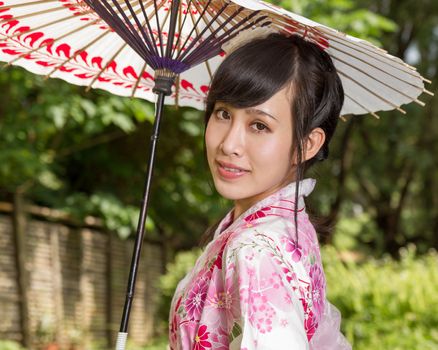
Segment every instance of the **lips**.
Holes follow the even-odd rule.
[[[228,180],[236,179],[241,177],[248,173],[250,171],[233,164],[219,161],[217,161],[218,167],[218,172],[221,177]]]
[[[239,172],[244,171],[249,171],[241,167],[239,167],[231,163],[221,162],[223,161],[217,161],[218,165],[224,168]]]

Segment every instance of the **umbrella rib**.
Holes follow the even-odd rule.
[[[143,25],[141,24],[139,19],[137,16],[138,13],[142,12],[142,13],[146,18],[146,14],[143,6],[141,6],[141,10],[137,13],[135,13],[133,7],[128,3],[130,2],[125,1],[126,4],[132,17],[130,18],[133,18],[140,31],[144,41],[146,44],[147,51],[148,51],[150,55],[152,52],[152,45],[153,47],[152,41],[147,34],[145,30]]]
[[[220,30],[228,23],[232,20],[231,19],[237,15],[237,13],[241,12],[243,8],[241,7],[221,25],[217,28],[198,45],[194,51],[194,52],[199,51],[200,48],[205,46],[208,41]],[[184,57],[188,54],[189,51],[193,46],[195,42],[194,40],[188,47],[187,49],[179,58],[180,61],[183,61]],[[210,23],[210,27],[212,24],[216,19],[222,12],[219,12],[214,19],[213,17],[211,21]],[[202,30],[201,35],[205,33],[208,27],[207,26]],[[222,11],[225,10],[226,7],[222,7]],[[192,53],[190,53],[189,57],[192,56],[193,51]],[[198,35],[196,39],[200,38]]]
[[[178,55],[181,49],[180,44],[180,40],[182,33],[183,28],[188,15],[188,13],[190,10],[191,0],[189,0],[189,1],[186,13],[184,17],[184,20],[180,19],[182,18],[182,6],[179,7],[178,26],[178,35],[177,40],[175,44],[175,51],[176,55]],[[172,54],[171,59],[173,59],[173,51]]]
[[[162,36],[161,31],[160,24],[158,18],[158,13],[159,9],[157,8],[157,4],[156,0],[153,0],[154,7],[155,11],[155,15],[157,28],[159,41],[160,43],[160,47],[161,57],[164,57],[163,44]]]
[[[140,45],[138,40],[135,40],[138,38],[138,34],[130,21],[130,18],[122,11],[119,5],[115,7],[120,11],[122,16],[128,24],[130,28],[125,31],[116,32],[122,37],[122,39],[129,44],[134,51],[147,62],[150,57],[146,54],[149,53],[143,49],[145,49],[144,45]],[[103,12],[99,15],[103,18],[105,17],[105,21],[113,28],[122,28],[121,23],[123,23],[120,18],[108,2],[107,0],[99,1],[95,3],[91,3],[91,0],[85,0]],[[140,14],[141,9],[136,11]]]
[[[148,37],[150,40],[151,44],[151,48],[154,52],[156,56],[159,56],[158,50],[155,44],[155,40],[152,28],[149,21],[150,21],[153,15],[153,11],[148,17],[146,9],[142,1],[139,1],[140,5],[143,15],[145,19],[145,22],[149,30]],[[143,27],[142,25],[142,29],[144,29]]]
[[[259,10],[251,13],[246,17],[242,18],[237,24],[233,26],[230,30],[226,31],[214,40],[215,42],[209,47],[205,48],[208,37],[205,41],[198,46],[196,51],[192,53],[187,57],[186,61],[193,65],[198,62],[199,58],[200,60],[209,55],[204,55],[204,48],[209,50],[212,53],[216,54],[217,49],[221,49],[222,45],[233,38],[241,32],[247,29],[253,25],[267,18],[267,16],[262,16],[242,27],[243,23],[249,21],[253,17],[259,14]],[[216,32],[222,29],[226,22],[215,30]],[[225,38],[225,40],[221,39]]]
[[[179,98],[180,82],[180,75],[177,75],[175,79],[175,104],[176,108],[178,108]]]
[[[310,26],[297,22],[292,19],[295,22],[299,24],[297,24],[285,21],[283,17],[273,16],[269,16],[273,21],[273,26],[277,27],[280,32],[284,31],[290,34],[299,35],[307,40],[312,42],[316,44],[321,47],[321,45],[318,41],[318,37],[328,41],[321,33],[314,28]],[[285,28],[288,26],[289,30]]]
[[[349,63],[333,55],[330,55],[333,57],[338,61],[343,63],[371,78],[392,90],[408,98],[412,98],[412,97],[408,95],[401,90],[397,89],[396,88],[381,80],[376,76],[373,76],[367,72],[357,67],[356,67]],[[391,76],[412,86],[421,90],[425,90],[413,84],[405,81],[394,76],[393,75],[383,71],[384,70],[379,70]]]
[[[211,28],[212,27],[212,23],[207,21],[208,20],[204,17],[206,16],[201,16],[202,19],[205,24],[208,28],[211,34],[213,32]],[[192,22],[193,25],[196,30],[197,36],[199,36],[199,31],[195,23],[194,17],[192,13],[190,13],[191,18]],[[196,8],[198,12],[201,12],[198,7],[197,4],[193,3]],[[205,8],[207,13],[211,16],[209,17],[213,17],[209,11],[208,8]],[[219,20],[217,18],[217,22],[220,24],[221,24]]]
[[[2,39],[0,41],[5,41],[30,32],[33,32],[40,29],[45,28],[58,23],[74,18],[70,15],[71,16],[64,17],[48,23],[39,26],[35,28],[30,28],[26,30],[22,31],[20,31],[11,35],[6,36]],[[99,19],[93,21],[93,24],[101,20]],[[85,14],[91,13],[94,11],[89,11]]]
[[[183,22],[181,19],[182,15],[182,6],[181,4],[179,8],[178,25],[178,36],[177,40],[175,44],[175,51],[178,55],[180,51],[179,42],[182,33],[182,29],[188,16],[189,10],[191,13],[190,5],[191,7],[191,0],[189,0],[187,7],[186,13]],[[175,92],[174,105],[178,110],[179,96],[179,95],[180,73],[179,75],[178,73],[175,78],[174,87],[175,85]],[[173,54],[172,52],[171,59],[173,59]]]
[[[207,9],[206,7],[206,10],[210,16],[211,17],[213,18],[213,15],[209,6]],[[223,22],[220,20],[220,16],[215,20],[220,24],[218,25],[222,25]],[[199,13],[199,7],[194,2],[194,5],[197,9]],[[211,3],[211,7],[214,7],[217,11],[217,8],[212,4]],[[205,18],[204,21],[205,23]]]
[[[397,65],[394,65],[387,61],[386,62],[380,59],[379,56],[373,56],[366,52],[357,49],[357,48],[346,45],[342,42],[338,40],[333,39],[333,41],[337,42],[350,48],[357,51],[362,53],[369,57],[374,59],[386,65],[403,72],[413,77],[418,78],[411,70],[405,70],[410,67],[407,65],[403,65],[398,62],[394,60],[390,60],[394,63],[397,63]],[[402,81],[415,87],[420,88],[418,85],[414,85],[411,83],[393,75],[389,73],[359,57],[351,53],[345,51],[339,48],[339,46],[332,45],[330,42],[330,47],[336,50],[356,59],[370,66],[394,77]],[[336,57],[331,52],[329,56]],[[289,31],[292,35],[294,32]],[[424,80],[424,78],[420,76],[421,79]]]
[[[90,7],[94,8],[96,12],[100,15],[109,26],[113,28],[119,28],[120,22],[117,22],[117,18],[120,21],[120,18],[117,13],[109,3],[107,0],[93,2],[93,0],[86,0]],[[125,21],[130,27],[125,31],[118,33],[123,39],[125,41],[141,56],[144,54],[144,47],[138,44],[138,43],[135,39],[135,34],[136,32],[129,20],[124,13],[117,4],[115,8],[121,12],[125,19]]]
[[[237,26],[238,22],[233,20],[229,23],[231,24],[231,28],[227,28],[226,30],[223,31],[229,31],[229,33]],[[218,17],[217,21],[221,26],[223,23]],[[236,35],[234,35],[229,38],[227,38],[227,42],[228,41]],[[208,9],[207,11],[209,12],[210,16],[212,16],[211,12]],[[214,7],[217,11],[217,9],[212,3],[212,7]],[[238,5],[233,4],[236,6]],[[225,26],[226,28],[226,25]]]
[[[179,55],[180,51],[180,46],[179,46],[183,28],[184,26],[189,13],[192,15],[190,8],[192,1],[193,0],[189,0],[189,1],[187,4],[187,8],[186,13],[184,16],[184,18],[181,24],[181,20],[182,14],[181,16],[182,10],[182,5],[180,5],[179,10],[178,23],[179,21],[179,28],[177,40],[175,44],[175,47],[177,51],[177,56]],[[172,57],[173,59],[173,55],[172,53]]]
[[[414,74],[412,69],[411,69],[407,66],[404,67],[405,69],[400,68],[400,64],[396,65],[392,65],[388,62],[385,62],[381,60],[374,56],[368,55],[367,56],[372,58],[388,66],[404,73],[414,78],[418,78],[421,80],[425,80],[422,76],[418,74],[418,75]],[[374,65],[365,60],[343,50],[337,46],[332,46],[336,51],[341,52],[354,58],[370,66],[388,74],[392,76],[395,76]],[[408,84],[418,88],[424,88],[398,77],[396,78]],[[396,63],[398,62],[394,61],[392,62]],[[407,67],[408,70],[406,70]]]
[[[170,10],[169,12],[168,10],[165,16],[165,17],[160,25],[162,29],[164,27],[170,14]],[[145,20],[148,24],[151,17],[152,19],[153,13],[151,13],[150,18],[146,17]],[[162,2],[159,6],[158,4],[158,10],[162,9],[161,8],[165,3],[166,2]],[[156,45],[154,45],[155,39],[155,37],[153,42],[152,40],[152,44],[154,47],[156,49]],[[158,57],[158,50],[157,50],[156,51]],[[151,34],[153,35],[153,33],[151,30]],[[141,27],[143,28],[143,24]]]
[[[370,64],[364,60],[357,58],[357,59],[371,67],[396,79],[406,84],[419,89],[422,90],[424,87],[416,85],[413,83],[395,75],[380,68],[376,66]],[[363,73],[368,75],[378,81],[384,84],[384,83],[375,77],[373,77],[364,71],[347,62],[340,58],[334,53],[330,53],[330,57],[331,56],[336,60],[341,62]],[[390,86],[387,87],[389,87],[403,94],[402,92]],[[414,75],[413,77],[418,77]]]
[[[347,79],[353,82],[359,86],[363,89],[367,91],[371,94],[388,104],[399,111],[404,114],[406,114],[406,112],[397,105],[390,101],[382,97],[355,79],[341,71],[338,71],[339,74],[343,76]],[[417,99],[413,100],[413,101],[420,104],[420,106],[422,102]]]
[[[37,1],[30,2],[24,3],[16,4],[0,6],[0,10],[8,9],[12,8],[27,7],[25,6],[37,5],[42,3],[55,2],[59,2],[59,0],[39,0]]]
[[[39,47],[27,52],[20,55],[8,63],[7,65],[11,65],[20,59],[49,45],[51,45],[56,42],[76,32],[78,29],[75,28],[69,32],[66,33],[59,37],[48,42],[42,43]],[[100,19],[92,21],[86,24],[80,28],[79,29],[81,30],[100,21]]]
[[[114,61],[114,60],[126,46],[127,44],[125,41],[122,46],[119,49],[105,65],[99,72],[92,80],[86,89],[88,92],[92,87],[92,86],[95,82],[102,74],[108,67],[110,63]],[[144,68],[141,73],[136,83],[132,93],[132,97],[135,93],[135,90],[138,85],[141,78],[147,65],[147,62],[145,62]],[[151,17],[155,14],[154,13],[150,13],[149,17]],[[148,19],[148,17],[146,17],[145,18],[145,23]],[[161,8],[162,4],[161,6],[158,8]]]
[[[375,112],[373,112],[368,108],[360,103],[356,100],[354,99],[346,93],[344,93],[347,98],[348,98],[354,103],[360,107],[365,111],[370,114],[377,119],[381,119],[380,118]]]
[[[230,19],[232,20],[226,23],[225,23],[220,20],[221,15],[217,18],[216,18],[215,22],[218,22],[220,27],[222,27],[224,31],[224,33],[230,32],[235,29],[233,28],[240,22],[238,22],[234,20],[235,16],[237,18],[240,14],[239,12],[238,14]],[[206,8],[206,10],[210,16],[210,17],[214,17],[212,13],[210,8]],[[208,26],[212,27],[212,22],[208,23],[203,16],[204,23]],[[218,10],[214,5],[212,2],[211,7],[215,8],[216,12]],[[229,23],[231,26],[231,28],[226,27]],[[196,6],[200,4],[196,4],[195,6],[198,10],[199,12],[199,8]],[[234,4],[235,5],[228,8],[231,8],[237,6],[239,6]],[[209,27],[210,32],[213,33],[213,32]],[[243,7],[239,7],[237,8],[241,8]],[[235,23],[234,25],[232,24]]]
[[[236,25],[238,23],[239,19],[238,17],[235,21],[234,17],[230,22],[230,26],[232,27]],[[236,7],[238,8],[242,7],[242,6],[232,3],[229,7],[230,11],[234,8]],[[213,8],[217,11],[218,11],[218,9],[215,5],[215,3],[212,3],[211,6]],[[246,10],[246,8],[243,8],[243,10]],[[213,15],[209,12],[209,13],[211,16]],[[226,20],[226,18],[223,19]],[[222,14],[221,15],[222,17]]]
[[[122,51],[128,44],[127,43],[123,41],[123,43],[119,49],[116,52],[107,62],[102,68],[99,72],[99,73],[94,76],[92,80],[89,84],[86,89],[86,91],[89,91],[94,83],[108,67]]]
[[[160,26],[163,30],[165,26],[171,12],[172,11],[167,11],[165,17],[164,15],[164,19],[163,19],[161,24],[160,25]],[[166,46],[168,45],[169,39],[169,34],[167,37]],[[164,51],[164,46],[163,49]],[[164,57],[163,55],[162,57]]]
[[[125,13],[125,12],[120,5],[117,0],[112,0],[112,2],[118,11],[120,16],[124,18],[126,31],[127,32],[123,31],[123,35],[125,40],[129,43],[131,47],[135,49],[140,56],[143,56],[145,53],[145,49],[148,51],[144,45],[140,45],[139,41],[137,39],[138,33],[135,29],[129,18]],[[116,18],[121,22],[121,18],[117,14],[117,13],[109,3],[108,0],[101,0],[108,12],[113,15],[109,18],[105,19],[114,23],[114,27],[118,27],[121,28],[120,23],[114,20]],[[101,6],[100,4],[97,6]],[[121,33],[117,33],[120,35]]]
[[[389,61],[381,60],[382,56],[376,56],[370,55],[369,49],[372,48],[382,52],[383,53],[387,54],[387,51],[381,49],[376,46],[372,46],[368,47],[368,52],[366,49],[361,43],[362,42],[357,42],[359,47],[363,48],[365,51],[357,49],[358,47],[351,46],[348,41],[343,41],[338,37],[333,34],[329,33],[328,31],[324,31],[333,41],[339,44],[347,47],[351,49],[359,52],[363,54],[380,62],[395,68],[402,71],[415,77],[413,73],[405,70],[400,67],[411,69],[409,70],[416,70],[415,68],[403,62],[390,58],[392,56],[386,57]],[[347,53],[343,50],[337,46],[329,45],[334,47],[335,49],[347,54],[360,60],[362,60],[356,56],[350,54],[352,53]],[[401,68],[399,68],[390,63],[394,63]]]
[[[133,98],[135,94],[137,88],[142,77],[144,72],[145,72],[147,65],[147,63],[145,62],[138,77],[138,78],[135,83],[132,90],[131,94],[131,98]]]
[[[207,70],[207,71],[209,75],[210,81],[213,79],[213,76],[211,68],[209,63],[207,59],[204,63],[205,63]],[[194,25],[194,20],[192,12],[191,14],[191,19]],[[197,36],[198,34],[199,36],[198,31],[196,28],[197,34]],[[207,12],[210,12],[208,11],[207,9]],[[211,17],[211,14],[209,13],[210,15]],[[220,23],[219,20],[218,22]],[[195,6],[196,8],[196,5]],[[199,10],[198,11],[199,13]]]
[[[13,19],[15,20],[19,20],[31,17],[35,17],[39,15],[44,14],[50,13],[58,11],[65,10],[65,8],[63,7],[58,7],[60,6],[56,7],[39,11],[38,12],[34,12],[18,16],[14,16]],[[11,18],[5,18],[0,21],[0,24],[10,21],[11,21]]]
[[[342,45],[346,46],[363,54],[381,63],[403,72],[413,77],[418,77],[412,72],[417,70],[412,67],[404,64],[402,64],[395,60],[391,59],[390,58],[390,62],[381,59],[382,56],[374,56],[369,53],[359,50],[354,49],[354,48],[339,41],[333,40],[333,41],[337,42]],[[338,51],[355,58],[371,66],[376,67],[365,60],[360,58],[355,55],[345,51],[341,48],[340,47],[335,45],[331,45],[332,47]]]
[[[111,30],[107,30],[107,31],[103,33],[96,38],[94,39],[85,46],[78,50],[69,58],[56,67],[49,73],[44,77],[48,78],[54,73],[73,59],[77,57],[80,53],[84,52],[85,50],[111,32]]]
[[[242,31],[243,31],[247,29],[253,25],[267,18],[267,16],[257,18],[254,22],[252,22],[243,27],[238,30],[236,28],[232,34],[229,33],[233,31],[231,31],[222,35],[220,39],[222,39],[223,36],[228,35],[228,36],[225,41],[217,40],[216,44],[211,47],[210,50],[214,55],[218,54],[221,50],[222,45],[226,42],[232,39],[236,36]],[[209,58],[209,55],[203,57],[203,56],[199,57],[200,55],[198,51],[198,55],[194,58],[191,58],[192,63],[191,64],[195,65],[201,62],[207,57]],[[272,22],[267,22],[261,25],[261,27],[262,27],[267,24],[271,23]],[[242,22],[246,20],[247,19],[243,19]]]
[[[187,36],[182,47],[184,49],[188,41],[191,37],[195,29],[199,23],[201,19],[205,13],[206,10],[210,4],[212,0],[208,0],[207,4],[200,15],[195,24]],[[191,49],[191,48],[196,41],[201,37],[197,36],[193,40],[186,49],[186,51]],[[185,54],[181,51],[180,51],[175,60],[182,61],[181,55]],[[202,35],[206,30],[206,28],[205,27],[201,34]],[[227,3],[224,7],[224,8],[229,5]]]
[[[205,61],[205,64],[211,81],[212,77],[212,72],[209,64],[208,61]],[[195,27],[195,21],[192,13],[190,12],[191,21]],[[197,27],[196,29],[196,32],[199,37],[199,32]],[[199,13],[199,10],[197,7],[198,11]],[[205,19],[204,22],[206,22]],[[207,22],[206,25],[208,25]],[[196,5],[195,6],[196,8]],[[211,29],[210,30],[211,32]]]
[[[152,18],[154,14],[153,12],[148,16],[147,17],[147,12],[145,7],[144,6],[143,1],[139,1],[140,7],[143,14],[145,18],[145,23],[141,24],[137,17],[137,16],[140,11],[136,12],[135,15],[132,16],[136,22],[142,32],[142,33],[147,34],[144,29],[144,24],[146,24],[147,25],[150,32],[147,36],[148,40],[149,48],[150,48],[149,52],[152,53],[152,49],[156,55],[159,56],[159,54],[156,46],[155,43],[156,38],[154,36],[153,31],[151,27],[149,22]],[[157,11],[161,9],[165,3],[165,1],[162,1],[157,7]],[[131,6],[129,5],[127,0],[125,0],[125,2],[130,9]],[[168,18],[169,12],[166,15],[166,19]],[[153,1],[149,1],[149,6],[152,2]],[[164,22],[162,25],[165,25],[165,20]]]
[[[345,33],[337,30],[325,28],[326,27],[318,27],[318,29],[317,30],[326,34],[334,39],[337,39],[338,42],[342,43],[342,37],[346,37],[349,35]],[[354,38],[360,40],[356,42],[355,43],[356,46],[351,48],[357,49],[357,45],[358,46],[359,46],[365,50],[365,54],[370,48],[374,49],[384,54],[388,54],[388,51],[377,46],[369,43],[360,39],[361,38]]]

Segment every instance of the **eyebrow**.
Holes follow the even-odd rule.
[[[264,115],[269,117],[277,121],[279,120],[272,115],[262,110],[255,108],[248,108],[244,111],[248,114],[253,114]]]

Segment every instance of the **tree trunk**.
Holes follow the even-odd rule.
[[[22,343],[27,349],[32,350],[32,340],[30,328],[29,311],[29,301],[28,297],[29,283],[29,274],[26,267],[26,219],[25,202],[23,193],[18,191],[13,194],[13,203],[14,207],[13,214],[13,226],[15,241],[16,260],[18,283],[18,289],[20,304],[20,315],[22,334],[23,334]]]

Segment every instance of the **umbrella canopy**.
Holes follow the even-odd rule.
[[[400,106],[413,101],[422,104],[417,98],[424,90],[424,80],[414,68],[370,43],[347,35],[283,9],[261,1],[251,0],[207,0],[197,1],[185,0],[177,2],[166,0],[101,0],[2,0],[0,4],[0,60],[23,67],[34,73],[63,79],[73,84],[103,89],[118,95],[136,97],[154,101],[156,97],[153,92],[155,71],[159,69],[170,69],[177,77],[171,93],[164,103],[203,109],[210,79],[226,54],[221,48],[228,42],[235,40],[238,33],[262,26],[284,34],[297,34],[317,44],[331,55],[342,81],[345,92],[345,102],[341,114],[361,114],[396,109],[403,111]],[[171,43],[170,54],[165,60],[167,44]],[[175,22],[175,29],[171,29],[171,22]],[[175,13],[171,20],[172,7]]]

